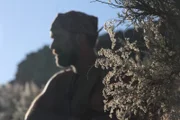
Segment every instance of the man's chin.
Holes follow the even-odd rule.
[[[57,59],[56,60],[56,66],[61,68],[70,66],[71,65],[66,62],[68,61],[63,62]]]
[[[56,58],[55,62],[57,67],[61,68],[65,67],[63,66],[60,64],[59,65],[59,60]]]
[[[55,62],[57,67],[67,67],[73,64],[72,63],[70,60],[71,60],[70,57],[66,57],[66,56],[60,58],[59,56],[55,56]]]
[[[56,66],[60,68],[63,68],[65,66],[58,65],[60,64],[56,62]]]
[[[69,64],[67,65],[62,64],[58,63],[56,63],[56,66],[60,68],[71,66]]]

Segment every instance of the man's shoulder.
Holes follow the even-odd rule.
[[[69,82],[76,73],[76,70],[74,66],[72,66],[63,68],[58,72],[57,72],[49,79],[44,88],[44,92],[45,91],[49,88],[55,88],[60,85],[64,85]]]

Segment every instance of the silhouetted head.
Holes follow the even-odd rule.
[[[69,11],[71,12],[63,13],[59,13],[52,24],[51,31],[51,36],[53,40],[51,47],[51,48],[53,52],[56,57],[56,63],[58,66],[62,66],[67,67],[65,66],[74,65],[77,61],[77,59],[79,56],[80,51],[84,50],[88,47],[93,49],[95,45],[98,34],[97,29],[98,20],[97,17],[88,15],[84,13],[75,11]]]

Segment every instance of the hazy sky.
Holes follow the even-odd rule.
[[[52,22],[58,13],[59,12],[66,12],[70,10],[75,10],[82,11],[89,14],[99,17],[99,29],[107,20],[118,17],[117,16],[118,9],[111,8],[110,6],[96,2],[90,3],[91,0],[0,0],[0,57],[1,55],[0,62],[0,84],[5,83],[10,80],[14,78],[17,68],[18,63],[19,63],[24,59],[27,54],[33,51],[36,51],[46,44],[50,45],[51,41],[49,34],[49,30]]]

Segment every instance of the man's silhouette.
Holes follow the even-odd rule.
[[[55,56],[57,65],[59,66],[63,66],[62,70],[54,75],[48,82],[42,92],[35,98],[25,116],[25,120],[96,120],[109,120],[108,114],[105,114],[103,110],[103,100],[102,91],[103,87],[101,70],[96,68],[93,66],[96,59],[96,56],[94,52],[94,48],[98,34],[97,29],[98,20],[97,17],[88,15],[84,13],[75,11],[71,11],[63,14],[58,14],[52,25],[51,30],[52,43],[51,48]]]

